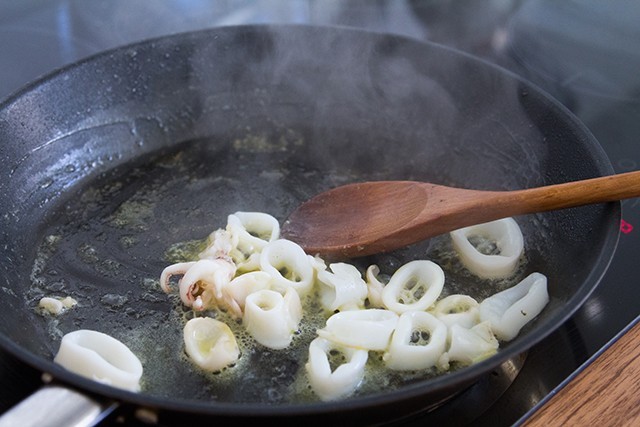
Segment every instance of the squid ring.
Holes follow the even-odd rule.
[[[347,347],[319,337],[311,342],[309,348],[309,360],[305,366],[310,385],[316,394],[324,401],[334,400],[350,395],[357,387],[364,377],[365,366],[369,355],[366,350]],[[332,371],[329,360],[329,354],[336,350],[344,356],[346,361]]]
[[[424,260],[418,260],[409,262],[401,267],[393,274],[388,283],[383,289],[381,295],[382,301],[386,308],[400,314],[409,311],[413,311],[417,310],[422,311],[427,310],[438,298],[443,288],[445,277],[442,268],[433,262]]]
[[[428,312],[414,311],[404,313],[400,316],[388,350],[383,357],[387,367],[396,370],[417,370],[429,368],[436,365],[446,349],[447,331],[446,325]],[[416,333],[419,338],[424,334],[428,335],[425,344],[413,343]]]
[[[140,386],[139,382],[144,371],[140,361],[125,344],[106,334],[91,330],[76,330],[63,336],[58,353],[53,360],[70,371],[102,383],[131,391],[140,391]]]
[[[524,250],[523,235],[516,221],[511,217],[455,230],[450,233],[453,245],[467,269],[479,277],[492,279],[507,277],[513,273]],[[479,239],[492,249],[484,253],[469,241],[475,237]]]

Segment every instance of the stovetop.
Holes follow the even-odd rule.
[[[403,35],[444,44],[470,53],[502,66],[530,80],[554,96],[580,118],[600,142],[617,172],[637,170],[640,159],[640,28],[640,3],[624,1],[572,0],[489,0],[485,2],[436,0],[347,1],[279,0],[244,1],[168,0],[161,2],[141,0],[40,0],[0,2],[0,98],[4,98],[21,86],[56,68],[104,50],[155,36],[225,25],[260,23],[335,24]],[[495,379],[485,380],[462,397],[402,425],[422,425],[426,420],[446,425],[518,425],[526,418],[639,317],[640,288],[637,284],[637,255],[640,251],[640,198],[624,201],[620,241],[611,265],[602,282],[585,304],[559,329],[529,351],[519,373],[511,379],[509,366]],[[0,414],[40,386],[40,373],[0,351]],[[460,408],[486,391],[487,386],[493,391],[481,408],[463,415]]]

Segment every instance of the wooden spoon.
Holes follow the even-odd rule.
[[[449,231],[506,217],[573,207],[602,202],[610,202],[640,196],[640,171],[517,191],[481,191],[455,188],[414,181],[380,181],[356,183],[337,187],[314,197],[297,208],[283,224],[282,236],[299,244],[308,254],[319,254],[331,257],[355,257],[390,251]]]

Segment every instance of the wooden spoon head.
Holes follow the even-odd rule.
[[[408,244],[406,236],[397,235],[424,210],[426,197],[424,184],[408,181],[383,181],[358,183],[338,187],[318,195],[299,206],[282,225],[282,236],[297,243],[309,254],[319,254],[332,257],[354,257],[389,251]]]

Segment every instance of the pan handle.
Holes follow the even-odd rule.
[[[63,426],[86,427],[96,425],[112,412],[119,405],[116,403],[104,404],[88,396],[58,384],[50,384],[42,387],[37,391],[16,405],[0,417],[0,427],[21,426],[25,427],[46,426]]]

